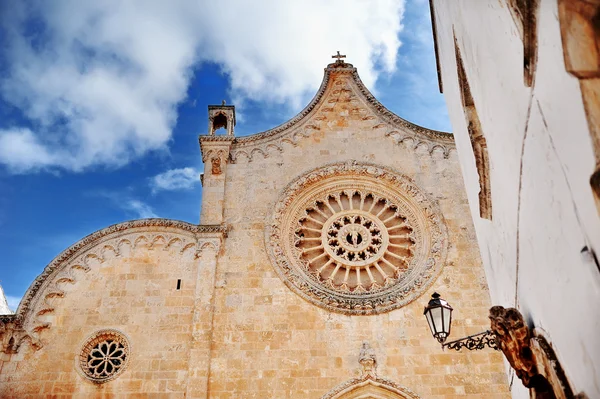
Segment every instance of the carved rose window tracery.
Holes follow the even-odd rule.
[[[316,200],[313,206],[307,208],[298,221],[299,226],[295,233],[297,238],[295,245],[300,251],[300,258],[305,261],[310,275],[317,281],[325,281],[329,286],[345,292],[366,292],[390,285],[408,268],[415,243],[412,228],[405,217],[400,213],[398,206],[388,199],[368,192],[354,191],[341,191]]]
[[[102,330],[97,332],[91,337],[87,341],[84,345],[79,357],[79,368],[86,377],[94,382],[99,383],[106,382],[115,378],[124,370],[129,358],[129,344],[124,335],[115,330]]]
[[[419,296],[433,280],[444,264],[447,242],[445,226],[438,210],[409,178],[371,164],[339,163],[311,171],[288,186],[276,206],[266,237],[269,254],[277,272],[288,287],[307,300],[326,309],[348,314],[370,314],[388,311],[404,305]]]

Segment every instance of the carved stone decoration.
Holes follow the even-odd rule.
[[[326,68],[323,80],[320,87],[312,100],[300,113],[290,120],[270,130],[248,136],[235,138],[231,151],[231,163],[250,162],[258,155],[267,158],[270,152],[276,151],[283,152],[286,147],[284,143],[296,146],[304,138],[310,137],[316,131],[321,130],[321,122],[326,120],[326,113],[332,111],[334,106],[343,104],[347,107],[350,114],[359,114],[364,121],[369,121],[375,129],[386,127],[389,132],[384,134],[393,138],[397,143],[413,141],[415,149],[419,146],[425,146],[432,155],[437,148],[447,157],[450,151],[455,149],[453,134],[427,129],[416,125],[401,118],[390,111],[374,97],[362,82],[356,69],[349,63],[332,63]]]
[[[402,387],[388,379],[382,378],[377,376],[376,369],[377,360],[374,351],[367,342],[363,342],[359,357],[359,364],[363,367],[361,377],[351,379],[337,386],[327,393],[320,399],[362,399],[366,398],[373,399],[418,399],[419,396],[407,388]]]
[[[365,377],[369,376],[376,377],[377,373],[377,361],[375,351],[371,347],[369,343],[365,341],[362,346],[359,356],[359,363],[362,367],[362,376]]]
[[[556,397],[547,379],[539,373],[535,356],[531,345],[532,335],[521,314],[516,308],[505,308],[501,306],[493,306],[490,310],[491,329],[497,337],[497,343],[511,366],[515,370],[515,374],[520,378],[524,386],[534,390],[537,398],[552,399]]]
[[[475,164],[479,178],[479,205],[480,217],[485,219],[492,220],[492,204],[490,170],[490,163],[487,146],[487,142],[482,129],[477,110],[472,96],[470,87],[460,50],[456,36],[454,36],[454,43],[457,66],[457,71],[463,109],[467,124],[467,128],[475,160]]]
[[[398,308],[417,298],[433,281],[444,265],[448,238],[443,218],[435,205],[408,177],[376,165],[351,162],[331,164],[311,171],[294,181],[284,190],[266,230],[266,241],[269,255],[278,274],[289,288],[308,301],[327,310],[353,315],[377,314]]]
[[[517,375],[521,379],[524,386],[530,389],[531,397],[538,399],[555,399],[586,398],[585,392],[574,395],[567,377],[551,345],[542,330],[534,329],[533,334],[526,324],[520,312],[514,308],[505,308],[501,306],[494,306],[490,310],[491,329],[497,337],[497,343]]]
[[[495,334],[497,338],[497,344],[504,354],[517,375],[523,382],[526,387],[530,387],[532,378],[538,374],[536,365],[530,345],[531,334],[528,328],[524,321],[522,316],[518,310],[513,308],[505,308],[501,306],[493,306],[490,310],[489,317],[491,321],[491,329]]]
[[[122,373],[128,364],[130,356],[130,345],[128,340],[123,333],[116,330],[109,329],[105,329],[96,332],[90,337],[85,342],[78,357],[78,366],[80,373],[88,379],[95,383],[104,383],[114,379]]]
[[[211,171],[212,175],[219,175],[222,173],[221,164],[221,159],[218,157],[213,157],[211,160]]]
[[[42,349],[43,345],[40,333],[50,328],[51,324],[46,319],[54,313],[57,303],[55,299],[64,297],[68,291],[64,287],[77,283],[80,272],[87,273],[110,258],[125,256],[130,251],[140,247],[150,250],[156,249],[171,251],[182,256],[199,257],[205,248],[212,247],[218,250],[221,241],[227,234],[227,227],[220,225],[197,225],[174,220],[156,218],[130,221],[109,226],[87,236],[58,255],[33,282],[25,294],[15,314],[0,316],[0,339],[1,351],[7,354],[16,353],[24,342],[28,342],[34,350]]]
[[[17,353],[23,344],[28,341],[31,346],[34,350],[39,350],[42,346],[40,340],[34,337],[23,328],[22,318],[12,314],[9,315],[0,315],[0,352],[9,355]]]

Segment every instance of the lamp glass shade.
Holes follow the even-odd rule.
[[[432,334],[441,344],[446,340],[450,333],[452,308],[445,300],[441,298],[439,294],[434,293],[426,308],[425,306],[424,313]]]
[[[450,335],[451,323],[452,308],[444,307],[442,307],[443,317],[442,315],[443,325],[443,331],[445,332],[446,336],[446,337]]]

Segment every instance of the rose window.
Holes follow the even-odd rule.
[[[349,192],[343,191],[339,193],[330,193],[324,198],[316,200],[312,206],[307,208],[298,221],[299,226],[295,233],[295,247],[300,250],[300,257],[306,264],[310,276],[317,281],[322,281],[332,288],[348,292],[364,292],[378,289],[394,283],[408,267],[415,242],[412,228],[395,204],[387,198],[357,191]]]
[[[127,363],[129,355],[129,346],[125,337],[119,332],[112,330],[103,330],[98,332],[91,337],[85,345],[80,355],[80,368],[84,375],[95,382],[104,382],[113,379],[120,373]]]
[[[266,229],[267,249],[276,271],[288,287],[308,301],[326,309],[347,314],[371,314],[392,310],[414,300],[431,284],[441,269],[446,255],[447,238],[443,219],[435,205],[410,179],[395,172],[370,164],[340,163],[313,170],[294,181],[285,189],[275,207],[272,219]]]

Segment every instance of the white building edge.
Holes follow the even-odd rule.
[[[570,385],[573,394],[583,394],[590,398],[600,398],[600,270],[597,257],[600,253],[600,209],[598,205],[600,144],[600,32],[597,21],[600,17],[600,2],[587,0],[549,0],[529,1],[507,0],[430,0],[440,86],[446,98],[472,214],[493,304],[517,308],[537,336],[543,336],[553,349],[564,374],[563,382]],[[526,398],[530,394],[516,378],[511,389],[515,398]]]

